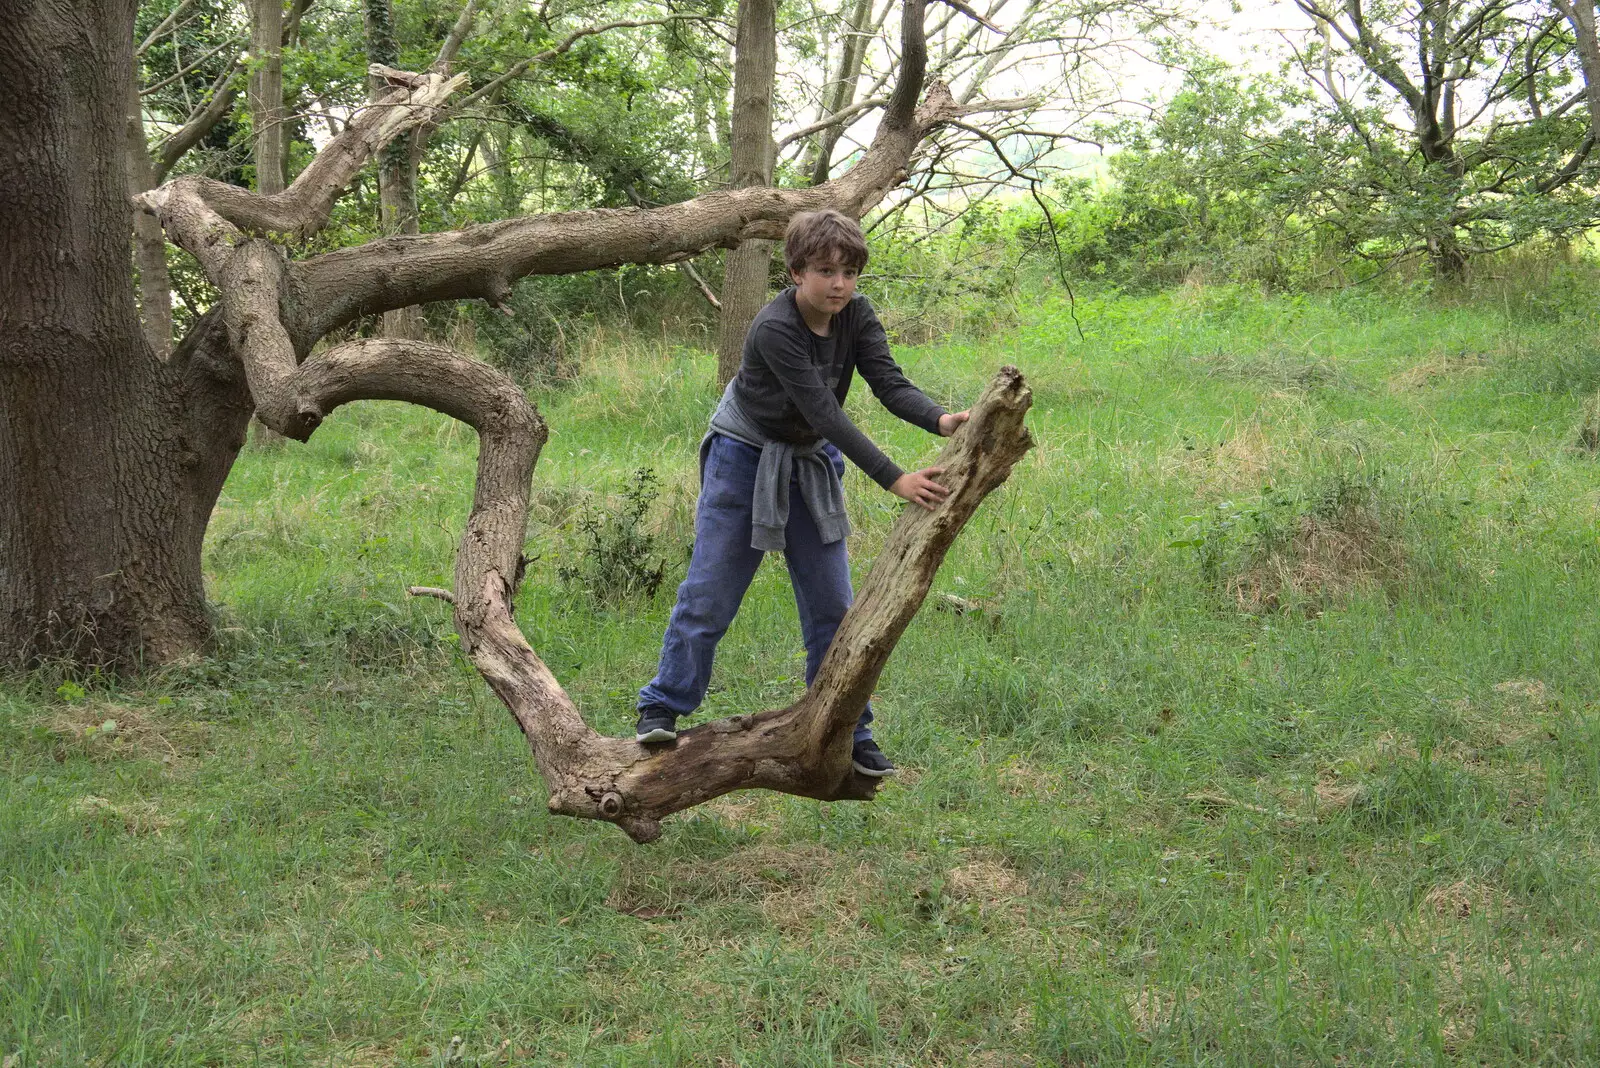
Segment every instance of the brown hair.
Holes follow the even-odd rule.
[[[860,270],[868,262],[868,251],[863,234],[857,221],[832,208],[818,211],[801,213],[793,217],[786,230],[784,246],[785,264],[791,272],[803,271],[810,265],[824,263],[836,256],[844,266]]]

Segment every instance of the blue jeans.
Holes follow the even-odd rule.
[[[697,507],[693,555],[667,626],[657,676],[639,692],[639,706],[658,705],[682,717],[700,706],[709,684],[716,645],[728,629],[765,554],[751,546],[752,502],[760,450],[719,434],[714,436],[705,463]],[[797,605],[806,653],[806,682],[809,687],[853,598],[845,540],[823,545],[812,517],[792,480],[785,555]],[[855,729],[855,740],[870,738],[873,714],[869,703]],[[824,452],[842,475],[844,460],[836,448],[828,443]]]

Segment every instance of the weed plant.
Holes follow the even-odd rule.
[[[471,493],[476,440],[448,419],[390,403],[341,408],[306,446],[243,454],[217,507],[204,562],[219,621],[215,650],[131,681],[51,665],[0,686],[0,1055],[14,1068],[76,1064],[1086,1065],[1585,1064],[1600,1062],[1600,614],[1600,466],[1572,443],[1600,362],[1586,276],[1561,290],[1474,300],[1397,288],[1268,297],[1254,289],[1191,285],[1143,297],[1081,293],[1075,316],[1053,290],[1020,302],[1016,329],[897,350],[910,376],[949,404],[969,403],[998,364],[1017,363],[1033,384],[1035,448],[968,526],[877,686],[878,735],[904,771],[870,804],[827,805],[768,794],[735,794],[676,816],[661,843],[641,850],[608,826],[549,817],[525,741],[457,649],[446,607],[403,596],[406,584],[446,585]],[[598,324],[574,342],[580,378],[537,395],[552,430],[536,475],[519,624],[596,728],[621,735],[656,659],[669,601],[576,598],[559,571],[594,543],[583,516],[618,515],[615,488],[649,467],[661,494],[631,521],[673,572],[692,529],[696,446],[716,398],[711,356],[673,341]],[[720,652],[706,718],[783,704],[801,693],[804,663],[787,575],[776,561],[761,570]],[[857,571],[869,568],[901,508],[853,469],[847,474]],[[901,464],[931,463],[940,443],[853,395],[850,411]]]
[[[635,594],[652,599],[666,576],[665,562],[654,556],[657,536],[646,528],[645,522],[650,505],[657,499],[659,480],[651,468],[637,469],[622,492],[622,503],[614,510],[594,510],[582,515],[577,524],[582,544],[576,562],[559,565],[557,575],[573,591],[593,598],[600,603],[617,603]]]

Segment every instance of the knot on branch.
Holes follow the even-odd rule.
[[[947,84],[939,79],[929,83],[923,103],[916,111],[915,118],[917,125],[925,131],[934,126],[959,116],[963,111],[954,98]]]
[[[324,414],[316,404],[306,400],[302,400],[282,431],[286,436],[302,442],[307,441],[324,419]]]

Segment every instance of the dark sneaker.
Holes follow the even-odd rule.
[[[896,772],[896,768],[886,757],[872,738],[855,742],[852,753],[852,765],[855,771],[863,775],[876,778],[892,775]]]
[[[675,741],[677,737],[675,726],[677,716],[661,706],[648,706],[640,708],[636,728],[636,740],[641,743],[659,743]]]

